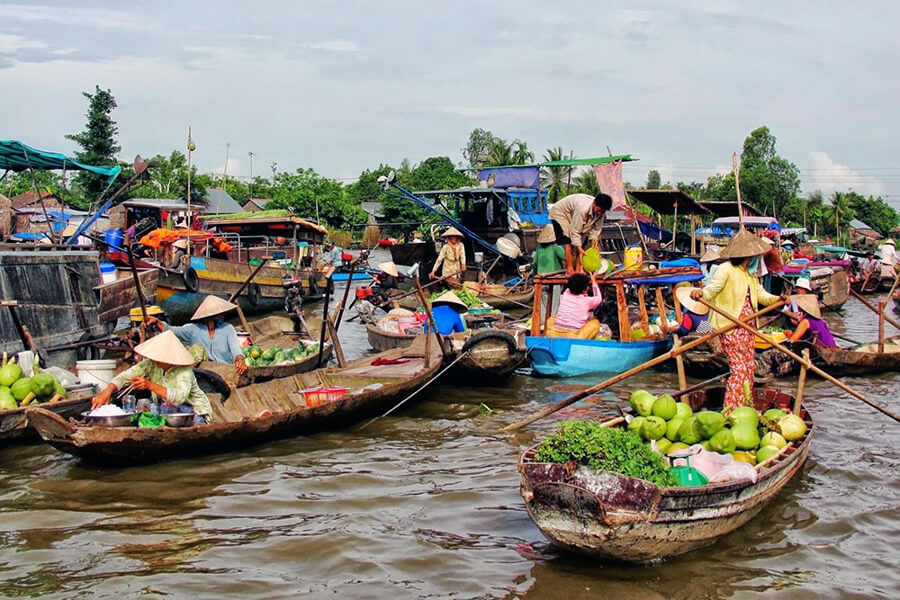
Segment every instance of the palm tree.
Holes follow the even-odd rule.
[[[512,144],[506,144],[504,140],[497,139],[491,144],[485,166],[497,167],[498,166],[505,166],[515,164],[513,160]]]
[[[592,168],[575,176],[575,191],[579,193],[586,193],[591,195],[595,195],[600,192],[599,184],[598,184],[596,176]]]
[[[841,225],[846,224],[855,217],[855,213],[850,202],[849,194],[835,191],[830,198],[831,204],[828,211],[828,219],[829,223],[834,225],[836,232],[836,238],[840,238]]]
[[[527,143],[519,140],[514,140],[509,146],[513,162],[510,164],[519,165],[525,165],[534,161],[534,153],[528,150]]]
[[[568,189],[568,183],[574,168],[570,166],[546,166],[541,168],[541,176],[542,186],[548,189],[548,201],[554,204],[558,199],[565,184]],[[554,162],[564,160],[568,158],[561,147],[547,149],[547,153],[543,158],[544,162]]]

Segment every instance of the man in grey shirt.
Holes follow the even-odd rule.
[[[570,194],[553,205],[548,212],[556,237],[556,243],[565,246],[567,275],[582,271],[581,261],[585,252],[584,245],[588,243],[599,249],[600,238],[604,222],[605,214],[612,207],[612,197],[600,191],[594,198],[588,194]]]

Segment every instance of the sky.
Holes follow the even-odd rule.
[[[87,102],[80,94],[97,85],[114,93],[122,160],[185,149],[188,126],[198,147],[192,158],[202,171],[221,172],[228,156],[228,175],[243,177],[254,175],[271,176],[272,169],[312,168],[324,176],[351,182],[362,170],[443,155],[460,164],[470,131],[481,127],[506,140],[523,139],[539,158],[558,145],[582,158],[627,153],[641,160],[625,165],[625,180],[642,185],[650,168],[659,170],[664,182],[704,180],[712,173],[730,171],[731,157],[752,130],[766,124],[777,138],[777,151],[799,167],[804,192],[846,190],[881,195],[900,209],[900,79],[896,78],[900,41],[894,30],[900,19],[900,2],[748,2],[685,0],[678,2],[555,1],[306,1],[109,3],[36,1],[0,4],[0,139],[18,139],[38,148],[69,153],[76,149],[63,135],[82,130]]]

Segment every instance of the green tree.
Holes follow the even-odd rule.
[[[462,149],[462,155],[468,162],[471,167],[479,168],[487,165],[491,148],[496,141],[500,141],[490,131],[477,128],[470,133],[468,142],[465,148]]]
[[[548,203],[555,203],[560,198],[570,193],[569,187],[574,167],[570,166],[556,165],[541,167],[541,175],[542,187],[548,190]],[[549,148],[543,158],[543,162],[553,162],[565,160],[567,157],[561,146],[554,148]],[[590,173],[593,178],[593,170]]]
[[[186,156],[178,150],[173,150],[168,156],[156,155],[148,161],[151,165],[139,180],[139,184],[132,188],[127,194],[127,198],[186,198],[188,173]],[[196,166],[192,165],[191,170],[191,204],[198,204],[202,202],[208,187],[212,187],[212,179],[197,172]],[[132,176],[132,166],[123,164],[120,180],[124,181]]]
[[[272,201],[267,204],[267,208],[272,209],[292,208],[297,215],[309,219],[316,219],[317,213],[320,222],[334,228],[347,228],[351,225],[364,223],[366,219],[365,213],[360,206],[349,201],[343,187],[339,182],[322,177],[312,169],[299,168],[293,172],[280,172],[276,174]]]
[[[593,168],[582,172],[575,176],[573,180],[574,184],[574,189],[572,189],[572,193],[586,193],[595,196],[600,190]]]
[[[485,166],[505,166],[513,164],[513,158],[512,145],[497,137],[490,146]]]
[[[646,186],[646,189],[651,190],[656,190],[660,189],[662,184],[661,180],[661,176],[658,170],[651,170],[648,174]]]
[[[776,138],[767,127],[763,126],[756,129],[745,139],[741,159],[741,170],[740,174],[742,199],[764,213],[778,216],[779,209],[786,206],[799,194],[800,186],[799,171],[793,163],[779,156],[775,148]]]
[[[898,213],[881,198],[872,196],[866,197],[852,191],[847,193],[848,202],[856,217],[883,235],[888,237],[891,229],[897,226],[898,220]]]
[[[74,156],[80,161],[91,165],[106,166],[117,164],[116,155],[121,149],[116,140],[118,129],[116,123],[111,116],[113,110],[118,106],[110,90],[102,90],[96,85],[94,94],[83,92],[83,96],[89,100],[86,127],[81,133],[65,135],[66,139],[76,142],[81,149]],[[109,184],[100,176],[80,170],[72,182],[82,193],[87,204],[93,203],[100,199]]]
[[[827,207],[826,214],[826,219],[830,230],[835,232],[837,238],[840,238],[842,226],[846,226],[855,216],[848,194],[836,191],[832,195],[830,199],[831,206]]]

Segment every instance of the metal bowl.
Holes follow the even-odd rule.
[[[112,416],[91,416],[89,411],[82,413],[82,416],[88,424],[89,426],[102,427],[127,427],[132,426],[131,418],[134,412],[128,412],[124,414]]]
[[[195,417],[195,413],[172,413],[163,415],[166,421],[166,425],[170,427],[188,427],[194,424]]]

